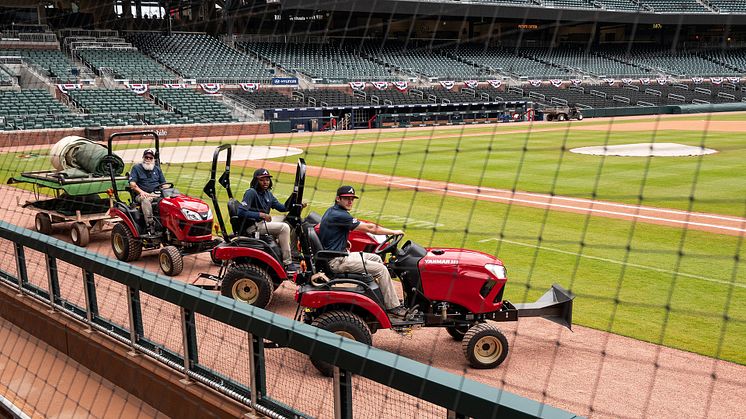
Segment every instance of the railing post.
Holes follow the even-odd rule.
[[[132,287],[128,287],[127,297],[130,328],[130,344],[132,348],[132,352],[136,353],[135,345],[136,345],[140,336],[143,336],[144,332],[143,327],[141,307],[139,294],[139,290]]]
[[[48,254],[45,255],[47,268],[48,282],[49,300],[51,312],[55,310],[55,304],[59,304],[61,301],[57,266],[56,262],[56,258],[52,257]]]
[[[335,366],[334,367],[333,381],[334,401],[334,411],[335,419],[353,419],[352,398],[352,384],[351,380],[352,374],[348,371]]]
[[[266,392],[266,376],[265,369],[264,346],[263,338],[257,336],[251,333],[248,333],[249,347],[249,355],[251,401],[253,405],[258,404]]]
[[[93,320],[99,314],[97,304],[96,292],[94,274],[86,269],[82,269],[84,280],[84,291],[86,307],[86,318],[89,326],[89,330],[92,330]]]
[[[184,382],[191,382],[188,373],[198,361],[197,346],[196,332],[195,317],[193,311],[181,306],[181,318],[183,337],[184,357],[185,377]]]
[[[17,276],[18,286],[20,295],[24,295],[23,285],[28,282],[27,269],[26,270],[25,255],[23,245],[16,243],[15,245],[16,261],[18,278]]]

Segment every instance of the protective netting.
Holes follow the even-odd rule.
[[[118,199],[133,212],[133,224],[112,230],[119,219],[107,213],[24,205],[56,197],[65,189],[30,183],[0,186],[0,220],[70,242],[85,234],[85,251],[110,257],[126,252],[132,266],[159,273],[175,268],[174,284],[192,289],[216,284],[198,274],[225,275],[204,250],[214,245],[193,236],[223,237],[218,219],[192,228],[193,218],[218,214],[206,187],[216,146],[231,144],[230,186],[233,197],[241,201],[258,167],[271,172],[274,194],[282,204],[292,191],[299,157],[306,163],[302,217],[325,214],[342,184],[356,188],[352,217],[406,233],[405,240],[448,253],[437,261],[418,266],[419,280],[393,280],[402,303],[431,321],[388,330],[363,315],[374,346],[462,377],[580,415],[596,418],[746,417],[746,283],[743,239],[746,232],[746,141],[746,63],[744,7],[729,1],[513,1],[249,2],[119,1],[57,2],[53,5],[0,7],[0,179],[51,169],[49,150],[63,136],[78,135],[105,144],[112,132],[154,131],[160,140],[138,134],[114,140],[113,149],[129,174],[147,149],[157,149],[160,167],[179,195],[204,201],[205,206],[174,209],[156,200],[155,231],[172,249],[128,239],[121,231],[151,235],[130,190],[96,194],[97,203]],[[143,402],[4,319],[2,323],[0,395],[28,416],[158,417],[160,407]],[[572,330],[537,317],[522,317],[518,322],[485,322],[499,329],[508,344],[508,355],[497,368],[475,369],[468,356],[490,359],[488,338],[481,352],[462,337],[468,331],[438,326],[441,318],[480,323],[471,315],[500,300],[521,304],[537,302],[556,283],[573,294]],[[334,388],[303,353],[269,346],[264,352],[266,397],[308,417],[334,417]],[[59,304],[49,315],[70,315],[85,322],[86,292],[95,290],[96,316],[125,345],[131,323],[127,287],[97,274],[86,284],[85,267],[56,259]],[[247,398],[250,379],[248,333],[199,313],[194,319],[195,365]],[[447,409],[423,400],[427,394],[407,394],[354,375],[351,407],[355,417],[444,417]],[[174,364],[186,353],[181,301],[167,302],[140,291],[142,346]],[[300,321],[319,319],[320,311],[298,309],[296,284],[268,274],[267,310]],[[23,252],[27,281],[23,299],[50,292],[46,254],[26,248]],[[3,286],[13,287],[19,276],[15,243],[0,239],[0,274]],[[232,285],[209,293],[247,299],[259,290]],[[217,184],[217,204],[230,234],[227,190]],[[505,266],[507,283],[498,276],[483,265]],[[280,252],[261,264],[285,265]],[[333,308],[349,323],[347,302]],[[298,263],[297,231],[292,232],[291,250]],[[225,172],[224,153],[216,164],[217,179]]]

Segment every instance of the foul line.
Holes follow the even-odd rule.
[[[515,245],[532,248],[537,248],[543,250],[579,257],[625,266],[674,275],[730,286],[746,289],[746,284],[743,284],[689,274],[643,265],[599,257],[582,254],[544,246],[531,244],[503,239],[490,238],[477,241],[480,243],[484,243],[492,241],[502,242]]]
[[[478,193],[460,191],[449,189],[445,191],[441,188],[431,187],[420,185],[414,185],[396,182],[390,182],[391,185],[415,189],[422,189],[439,191],[451,194],[456,194],[475,197],[486,198],[528,204],[531,206],[561,208],[575,211],[583,213],[596,213],[620,216],[635,219],[646,219],[648,220],[703,227],[722,230],[727,230],[742,233],[746,233],[746,228],[733,227],[689,221],[627,213],[623,212],[581,207],[545,202],[532,201],[523,199]],[[648,210],[644,207],[630,207],[641,210]],[[654,208],[650,208],[649,211],[658,211]],[[544,196],[551,200],[555,197]],[[591,203],[594,201],[586,201]]]

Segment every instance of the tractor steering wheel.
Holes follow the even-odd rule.
[[[400,234],[398,235],[390,235],[374,249],[374,253],[379,255],[383,255],[387,253],[391,252],[396,249],[397,245],[399,244],[402,239],[404,235]]]
[[[157,190],[168,189],[172,189],[174,188],[174,184],[171,182],[165,182],[160,184],[159,184],[156,189]]]

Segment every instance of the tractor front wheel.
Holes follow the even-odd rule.
[[[159,253],[159,265],[164,274],[171,276],[179,275],[183,270],[183,258],[179,250],[174,246],[166,246],[161,249]]]
[[[126,262],[130,262],[139,259],[142,251],[142,245],[141,241],[134,237],[133,233],[129,229],[124,223],[120,222],[113,227],[111,239],[112,248],[117,259]]]
[[[273,292],[273,285],[272,280],[265,270],[252,264],[237,264],[228,268],[221,284],[221,295],[262,308],[267,307],[271,301]]]
[[[363,343],[368,345],[372,345],[372,336],[369,327],[361,317],[353,313],[345,311],[331,311],[323,314],[313,320],[312,325],[343,337]],[[326,362],[311,358],[312,363],[324,376],[331,377],[333,374],[334,366]]]
[[[462,349],[467,360],[472,367],[478,369],[485,369],[494,368],[501,364],[505,359],[508,353],[508,342],[506,337],[495,327],[486,323],[481,323],[472,327],[465,335],[462,344]]]

